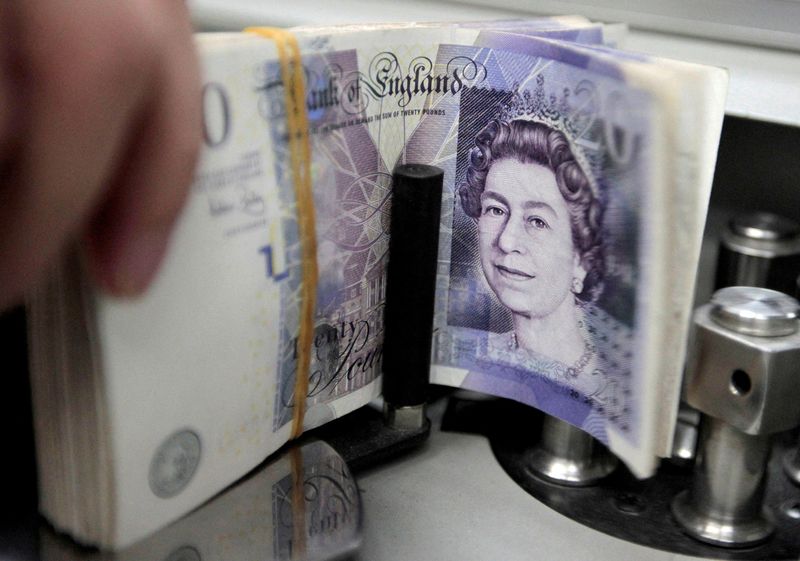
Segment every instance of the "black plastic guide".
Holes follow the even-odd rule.
[[[384,315],[383,391],[386,407],[383,415],[370,407],[364,407],[314,430],[310,436],[324,439],[340,453],[353,471],[359,471],[416,449],[428,439],[431,425],[424,412],[429,396],[430,361],[443,175],[443,170],[428,165],[408,164],[398,166],[393,175],[393,190],[386,300]]]
[[[385,318],[385,336],[383,366],[383,392],[385,401],[395,407],[417,406],[426,402],[428,393],[438,247],[443,179],[443,171],[437,167],[420,164],[403,164],[394,170]]]

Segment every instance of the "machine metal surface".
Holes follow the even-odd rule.
[[[617,459],[601,444],[587,433],[553,416],[545,415],[542,426],[542,435],[540,441],[530,454],[528,467],[534,475],[562,485],[573,486],[582,486],[592,484],[612,473],[618,464]]]
[[[729,547],[743,547],[764,541],[773,533],[775,526],[770,512],[764,508],[767,469],[773,433],[790,429],[800,423],[800,411],[796,406],[800,392],[797,367],[800,351],[798,302],[789,296],[769,289],[750,287],[728,287],[717,291],[709,304],[698,309],[694,317],[695,328],[687,372],[687,402],[703,414],[699,451],[690,488],[677,496],[672,506],[674,516],[687,532],[698,540]]]

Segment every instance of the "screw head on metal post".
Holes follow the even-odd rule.
[[[794,298],[773,290],[755,287],[739,286],[720,289],[712,296],[710,315],[716,323],[736,333],[761,337],[775,337],[789,335],[798,331],[798,303]]]

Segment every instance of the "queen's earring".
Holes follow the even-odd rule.
[[[579,294],[583,291],[584,285],[583,281],[580,279],[576,277],[574,277],[572,281],[572,291],[575,295]]]

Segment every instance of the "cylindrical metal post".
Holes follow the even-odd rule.
[[[800,298],[800,245],[800,224],[787,218],[769,213],[755,212],[732,219],[722,234],[717,266],[715,289],[730,286],[753,286],[775,289]],[[790,453],[783,461],[788,476],[800,484],[800,448],[796,454]]]
[[[618,463],[615,457],[598,441],[582,430],[564,421],[546,414],[543,424],[540,443],[529,453],[528,469],[535,475],[555,483],[568,486],[582,486],[591,485],[611,473]]]
[[[673,504],[673,513],[678,521],[690,535],[700,540],[715,544],[741,547],[762,541],[772,534],[774,526],[762,513],[765,484],[766,466],[770,450],[770,435],[749,435],[718,419],[705,417],[701,431],[700,446],[691,490],[680,493]]]
[[[784,458],[783,464],[786,474],[795,484],[800,485],[800,449],[789,451]]]
[[[428,422],[425,412],[429,381],[438,243],[443,177],[443,171],[436,167],[418,164],[405,164],[397,167],[393,175],[393,190],[385,312],[385,335],[383,351],[383,388],[385,421],[389,427],[402,430],[420,429]]]
[[[770,452],[771,435],[791,428],[800,422],[798,411],[790,405],[799,397],[795,366],[800,358],[799,303],[788,295],[764,288],[738,286],[721,289],[714,294],[711,303],[698,309],[694,316],[694,335],[687,364],[687,402],[703,414],[697,457],[691,488],[679,494],[672,503],[673,515],[686,532],[698,540],[726,547],[744,547],[763,541],[773,533],[774,526],[763,509],[766,470]]]
[[[800,224],[787,218],[766,212],[754,212],[733,218],[722,233],[716,272],[715,289],[731,286],[753,286],[773,289],[792,295],[795,289],[794,283],[800,267]]]
[[[699,412],[685,403],[681,403],[679,410],[675,428],[671,458],[674,462],[683,463],[691,462],[695,460],[697,447],[699,439],[699,425],[701,417]]]

